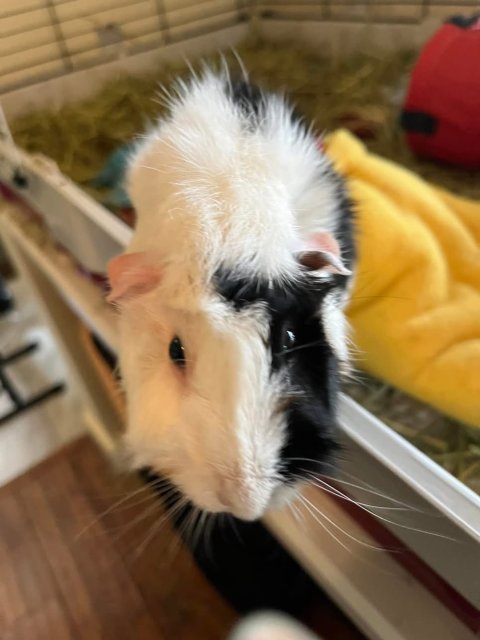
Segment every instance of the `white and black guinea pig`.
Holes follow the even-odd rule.
[[[137,213],[137,224],[128,252],[109,263],[110,299],[118,306],[120,333],[119,363],[128,404],[126,444],[136,466],[149,467],[170,480],[194,505],[209,512],[228,512],[240,519],[253,520],[291,500],[311,472],[321,472],[336,452],[336,401],[339,372],[348,365],[347,330],[343,313],[353,266],[352,209],[342,180],[333,169],[315,137],[282,97],[261,91],[244,80],[237,82],[208,70],[186,83],[179,83],[168,99],[169,112],[137,147],[129,167],[127,189]]]

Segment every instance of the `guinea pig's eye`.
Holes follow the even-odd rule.
[[[296,343],[296,337],[294,332],[289,328],[287,328],[283,331],[281,347],[282,351],[286,351],[294,347]]]
[[[171,359],[177,366],[182,368],[186,365],[185,352],[183,345],[180,339],[176,335],[171,342],[169,348],[169,355]]]

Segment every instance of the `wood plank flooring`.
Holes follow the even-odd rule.
[[[0,640],[224,640],[238,616],[203,577],[166,522],[158,524],[162,511],[160,503],[136,478],[121,476],[111,470],[102,454],[88,437],[83,437],[0,490]],[[362,636],[326,598],[321,598],[306,622],[321,632],[324,640],[361,640]]]

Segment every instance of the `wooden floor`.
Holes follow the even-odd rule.
[[[225,640],[237,616],[204,579],[165,521],[149,545],[145,546],[149,534],[161,515],[161,504],[134,478],[120,477],[111,470],[100,452],[89,438],[84,437],[0,490],[0,639],[6,640]],[[319,599],[318,605],[306,621],[321,632],[324,640],[359,640],[363,638],[327,599]]]

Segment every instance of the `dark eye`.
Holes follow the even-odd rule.
[[[186,363],[185,355],[185,351],[182,342],[176,335],[171,342],[169,348],[169,355],[172,361],[179,367],[184,367]]]
[[[294,332],[290,328],[286,328],[283,332],[281,346],[282,351],[286,351],[291,349],[295,346],[296,342],[296,337]]]

